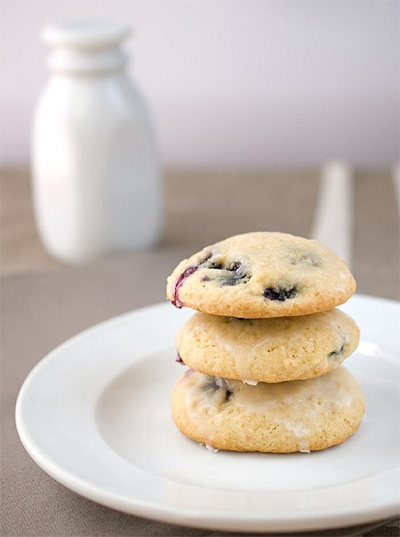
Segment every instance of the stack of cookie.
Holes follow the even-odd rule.
[[[179,331],[177,337],[178,360],[190,367],[174,386],[171,403],[173,419],[182,433],[212,450],[253,451],[285,453],[300,451],[305,452],[323,449],[342,442],[357,430],[365,409],[364,399],[356,381],[341,364],[358,346],[359,331],[353,320],[335,307],[349,299],[355,291],[355,281],[345,263],[334,253],[316,241],[281,233],[258,232],[235,236],[206,248],[180,263],[168,279],[167,296],[177,307],[187,306],[198,311]]]

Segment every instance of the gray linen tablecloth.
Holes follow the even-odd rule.
[[[170,525],[120,513],[85,499],[59,484],[40,470],[27,454],[18,439],[14,421],[15,400],[22,382],[34,365],[49,351],[67,338],[99,321],[136,308],[163,301],[166,276],[180,259],[202,246],[234,233],[256,229],[279,230],[307,236],[310,232],[318,184],[317,173],[232,175],[226,174],[175,174],[167,178],[164,234],[160,246],[151,251],[114,257],[79,267],[62,267],[50,262],[48,268],[31,272],[9,272],[2,280],[2,338],[1,415],[2,437],[2,522],[1,535],[23,537],[156,536],[217,536],[223,533]],[[354,270],[359,292],[399,299],[399,225],[392,184],[387,173],[357,173],[355,181],[354,234]],[[380,523],[363,527],[321,532],[312,535],[338,535],[393,536],[399,534],[398,522],[386,522],[384,526]]]

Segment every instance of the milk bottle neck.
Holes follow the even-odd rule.
[[[93,75],[122,70],[126,63],[126,57],[120,47],[121,43],[129,34],[129,27],[121,23],[110,21],[80,21],[45,27],[42,36],[43,41],[53,48],[48,61],[48,67],[52,72],[80,75]]]

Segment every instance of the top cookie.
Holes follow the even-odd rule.
[[[354,278],[342,259],[317,241],[278,232],[255,232],[233,236],[206,248],[179,263],[167,281],[167,297],[178,308],[186,306],[205,313],[243,318],[262,318],[304,315],[328,310],[347,301],[353,294],[356,286]]]

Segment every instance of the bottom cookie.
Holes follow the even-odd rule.
[[[273,384],[260,383],[255,386],[247,385],[240,381],[208,376],[189,369],[179,378],[174,387],[171,400],[172,416],[179,430],[186,436],[197,442],[216,449],[235,451],[252,451],[282,453],[305,452],[324,449],[343,442],[357,430],[365,410],[364,398],[355,379],[343,366],[317,378]]]

